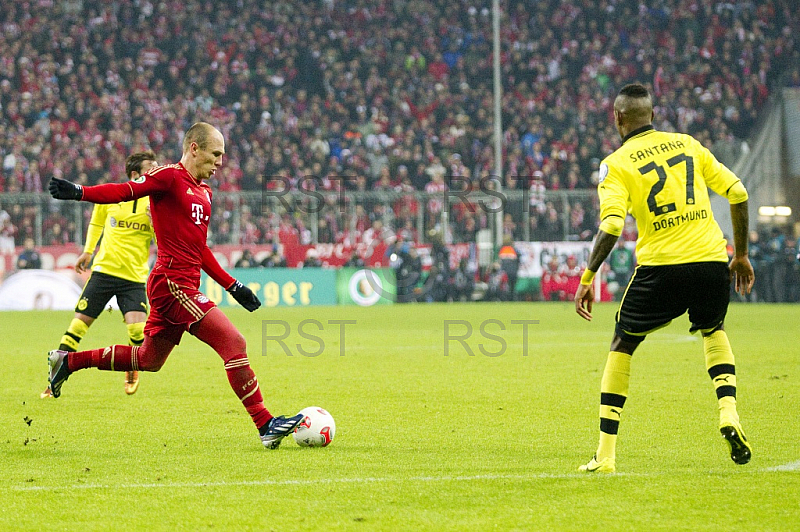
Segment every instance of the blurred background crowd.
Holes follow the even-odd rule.
[[[285,212],[262,203],[222,202],[215,208],[213,235],[217,243],[263,244],[287,240],[337,242],[360,237],[376,223],[412,242],[431,229],[444,231],[444,240],[467,242],[491,223],[486,213],[454,208],[449,229],[440,227],[441,201],[414,196],[415,191],[440,195],[457,181],[459,187],[491,178],[495,165],[492,144],[492,31],[490,2],[483,0],[430,1],[412,0],[225,1],[173,0],[34,0],[9,2],[0,13],[0,193],[41,192],[52,175],[90,184],[123,180],[125,157],[133,151],[153,149],[164,163],[179,159],[182,132],[198,119],[215,123],[226,135],[226,163],[210,185],[221,192],[297,189],[351,193],[386,192],[393,200],[356,202],[343,216],[332,207],[313,219],[301,212]],[[502,232],[515,240],[590,239],[597,227],[596,196],[592,191],[599,161],[620,144],[610,116],[614,95],[623,84],[638,80],[651,86],[656,99],[656,128],[693,134],[730,165],[754,127],[771,92],[784,85],[800,86],[800,14],[791,0],[718,1],[714,0],[503,0],[502,35],[503,191],[524,191],[526,200],[505,213]],[[36,209],[0,203],[6,211],[1,230],[19,242],[34,235]],[[42,230],[41,245],[77,241],[75,221],[52,208]],[[553,201],[554,191],[583,191],[571,200]]]

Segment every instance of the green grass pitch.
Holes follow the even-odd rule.
[[[209,348],[188,334],[158,374],[144,374],[137,395],[124,395],[122,374],[88,370],[72,375],[58,400],[38,399],[46,383],[46,352],[56,345],[71,316],[70,312],[3,313],[0,317],[3,356],[0,360],[0,530],[446,530],[800,530],[800,405],[798,329],[800,306],[732,304],[726,326],[736,355],[740,414],[755,451],[750,465],[735,466],[717,429],[716,399],[704,366],[701,339],[689,335],[686,317],[650,336],[634,356],[630,394],[621,423],[616,476],[588,476],[575,471],[596,449],[600,379],[613,327],[614,304],[597,305],[593,323],[581,321],[570,304],[514,304],[399,305],[373,308],[327,307],[228,312],[248,340],[250,358],[268,407],[276,414],[292,414],[311,404],[327,408],[338,422],[334,444],[324,449],[301,449],[289,437],[277,451],[263,450],[249,418],[230,389],[219,357]],[[87,349],[126,341],[120,314],[103,314],[82,343]],[[265,339],[262,319],[286,322],[288,355],[276,340]],[[468,332],[473,330],[465,345],[454,339],[445,343],[445,326],[453,338]],[[281,337],[284,323],[270,323],[266,334]],[[527,346],[523,342],[523,326],[511,320],[539,320],[527,326]],[[340,326],[328,320],[355,320],[344,326],[344,346]]]

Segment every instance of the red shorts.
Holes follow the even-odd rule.
[[[162,337],[178,345],[184,332],[188,331],[192,325],[198,322],[209,312],[216,307],[215,303],[197,289],[186,285],[185,281],[181,280],[182,284],[170,279],[168,272],[160,273],[153,272],[148,279],[147,292],[151,309],[144,330],[145,335]]]

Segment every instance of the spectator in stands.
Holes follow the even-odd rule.
[[[318,17],[313,4],[294,0],[266,5],[255,0],[240,0],[233,11],[222,1],[226,21],[241,37],[232,41],[230,31],[204,32],[202,46],[193,47],[184,14],[204,11],[206,2],[186,0],[178,11],[148,2],[126,2],[97,16],[97,2],[83,1],[71,12],[60,2],[12,2],[0,17],[5,35],[0,47],[0,124],[9,124],[0,137],[5,192],[40,190],[42,176],[78,176],[89,185],[114,175],[113,162],[138,149],[176,150],[186,121],[208,119],[233,132],[225,171],[215,186],[229,190],[259,190],[264,182],[259,176],[292,175],[291,186],[296,188],[299,175],[360,175],[365,187],[375,168],[405,166],[413,189],[423,190],[431,176],[424,169],[451,171],[448,155],[458,153],[466,175],[478,176],[494,167],[491,120],[486,103],[491,77],[491,26],[479,9],[454,15],[448,2],[427,2],[424,9],[411,9],[408,2],[366,2],[354,17],[347,9],[333,9]],[[663,104],[655,110],[658,128],[692,133],[708,142],[748,136],[770,92],[786,73],[789,86],[800,84],[797,66],[800,40],[793,37],[800,13],[784,0],[754,0],[747,4],[696,1],[688,10],[683,0],[665,0],[656,8],[640,10],[636,3],[564,1],[523,3],[507,12],[502,34],[504,54],[503,138],[509,162],[520,176],[543,171],[546,187],[588,188],[594,161],[614,150],[618,141],[606,124],[616,80],[637,78],[651,85]],[[564,226],[538,220],[540,228],[555,240],[564,238]],[[435,227],[439,209],[428,218],[426,228]],[[548,31],[529,31],[532,26],[547,27]],[[659,13],[686,14],[663,18]]]
[[[422,284],[423,270],[422,261],[417,248],[412,242],[410,242],[408,252],[407,262],[405,266],[408,270],[405,272],[406,278],[406,283],[409,287],[408,296],[410,301],[418,301],[423,289]]]
[[[393,269],[395,273],[397,293],[397,302],[404,303],[414,301],[416,296],[415,291],[420,280],[422,270],[422,266],[415,248],[412,242],[405,241],[402,237],[397,237],[395,241],[388,246],[385,254],[389,265]]]
[[[578,263],[576,256],[571,254],[567,257],[566,264],[563,270],[563,274],[566,278],[566,300],[572,300],[577,292],[580,282],[582,270]]]
[[[235,268],[252,268],[258,266],[258,262],[254,258],[250,249],[244,249],[240,258],[235,262]]]
[[[370,248],[373,249],[382,244],[393,243],[395,236],[392,230],[384,226],[382,219],[378,218],[373,221],[370,228],[363,232],[362,238],[362,242]]]
[[[503,217],[503,227],[504,243],[506,239],[512,241],[518,237],[517,230],[517,225],[511,213],[505,213]]]
[[[45,245],[63,245],[68,243],[71,241],[69,233],[63,229],[62,223],[56,222],[55,221],[45,233],[44,238]]]
[[[358,268],[361,269],[365,267],[365,263],[362,257],[360,257],[357,253],[353,252],[344,265],[346,267]]]
[[[323,266],[322,262],[319,258],[318,253],[316,249],[312,247],[307,250],[303,265],[304,268],[319,268]]]
[[[12,223],[10,214],[4,210],[0,208],[0,254],[10,254],[14,252],[15,245],[14,240],[16,232],[16,228]]]
[[[552,255],[542,275],[541,282],[542,299],[545,301],[567,301],[567,280],[557,255]]]
[[[32,238],[29,237],[24,239],[24,248],[18,257],[16,265],[18,270],[29,269],[40,269],[42,265],[40,254],[35,248],[35,244]]]
[[[483,301],[510,301],[511,293],[509,289],[508,276],[503,270],[499,262],[495,261],[489,268],[486,277],[487,288],[484,297]]]
[[[287,267],[285,258],[281,256],[277,246],[273,246],[272,250],[267,250],[265,257],[261,260],[260,266],[265,268],[280,267]]]
[[[615,300],[620,300],[629,281],[634,269],[634,258],[633,253],[625,244],[624,239],[618,239],[616,246],[611,252],[609,256],[608,262],[610,269],[608,274],[609,290],[614,296]]]
[[[441,214],[444,209],[445,194],[448,187],[444,180],[445,170],[436,159],[437,165],[429,172],[431,175],[431,181],[425,187],[425,191],[432,196],[427,203],[427,225],[429,229],[432,229],[440,223]]]
[[[547,202],[547,209],[542,222],[542,233],[545,241],[556,241],[564,239],[564,229],[561,215],[552,202]]]
[[[514,297],[517,280],[520,260],[518,252],[514,246],[513,239],[509,236],[504,236],[503,244],[498,253],[498,260],[501,266],[507,277],[509,293],[512,300]]]
[[[635,220],[631,215],[627,215],[621,237],[622,240],[630,242],[635,242],[638,237],[638,231]]]
[[[544,176],[542,172],[536,169],[533,173],[529,188],[530,198],[531,215],[542,215],[547,211],[546,198],[546,186],[544,180]]]
[[[327,244],[334,243],[335,239],[335,234],[330,226],[327,218],[322,217],[318,219],[317,240],[318,243],[325,243]]]
[[[451,297],[452,301],[472,301],[472,297],[475,287],[475,272],[470,270],[469,266],[469,262],[466,258],[462,258],[459,262],[459,266],[453,273]]]
[[[591,240],[593,233],[589,226],[588,221],[583,203],[580,201],[574,201],[571,207],[569,216],[570,218],[570,226],[569,233],[571,237],[575,237],[579,240]]]
[[[767,275],[765,281],[768,293],[766,300],[772,302],[788,302],[791,297],[790,280],[792,279],[793,259],[795,252],[790,241],[786,237],[784,231],[778,227],[773,227],[766,248],[766,269]]]
[[[444,244],[443,237],[441,233],[435,230],[431,230],[428,235],[432,245],[430,254],[431,258],[431,267],[429,271],[429,279],[425,282],[425,286],[428,291],[425,295],[427,301],[441,302],[446,301],[448,297],[450,280],[451,275],[450,268],[450,256],[448,248]]]

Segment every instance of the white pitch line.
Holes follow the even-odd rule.
[[[796,471],[800,470],[800,460],[789,463],[762,469],[764,470],[762,471],[773,472]]]
[[[379,483],[426,482],[455,482],[493,480],[523,480],[591,478],[591,474],[577,473],[554,474],[549,473],[506,475],[434,476],[420,476],[405,478],[377,477],[363,477],[335,479],[308,479],[268,480],[221,482],[150,483],[109,485],[99,484],[76,484],[69,486],[14,486],[9,488],[15,491],[43,491],[101,489],[120,489],[187,488],[253,486],[295,486],[323,484],[356,484]],[[618,473],[609,477],[617,477],[648,476],[633,473]]]
[[[577,472],[560,474],[554,473],[465,475],[419,476],[404,478],[380,477],[363,477],[332,479],[307,479],[265,480],[222,482],[148,483],[111,485],[105,484],[76,484],[69,486],[12,486],[0,487],[0,491],[10,490],[27,492],[36,491],[83,490],[123,490],[169,488],[204,488],[250,486],[296,486],[340,484],[396,483],[415,482],[463,482],[493,480],[534,480],[547,479],[558,480],[575,479],[633,477],[641,478],[670,475],[666,472],[652,473],[616,473],[612,475],[590,475]],[[760,472],[788,472],[800,470],[800,460],[790,463],[756,470]]]

